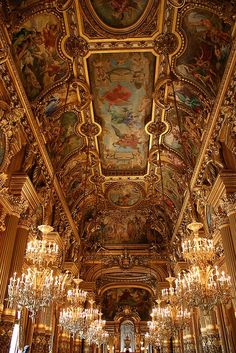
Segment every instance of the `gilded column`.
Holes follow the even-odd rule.
[[[235,299],[236,295],[236,255],[234,250],[234,246],[231,232],[228,217],[223,216],[218,220],[220,221],[219,228],[225,255],[225,261],[228,273],[229,274],[231,278],[232,288],[232,294]],[[234,306],[234,310],[236,310],[236,303],[234,298],[233,302]]]
[[[10,278],[16,271],[18,277],[21,275],[23,263],[24,263],[24,258],[27,242],[29,231],[28,225],[26,225],[24,221],[24,224],[20,218],[19,223],[19,224],[17,228],[16,237],[13,252],[14,256],[12,258],[10,270]]]
[[[195,308],[193,309],[192,320],[192,325],[194,341],[196,352],[197,353],[202,353],[201,336],[200,326],[199,319],[199,312],[197,308]]]
[[[215,308],[217,320],[217,322],[219,329],[219,333],[222,345],[222,352],[225,353],[231,353],[229,344],[227,336],[226,324],[224,319],[224,315],[222,305],[220,304]]]
[[[222,198],[220,203],[226,213],[228,217],[228,221],[230,228],[232,236],[232,242],[234,246],[234,252],[236,255],[236,235],[235,237],[236,231],[236,192],[227,194]]]
[[[0,249],[4,249],[5,250],[0,252],[0,304],[3,310],[4,303],[4,300],[6,296],[6,294],[9,278],[11,263],[16,235],[18,222],[19,222],[19,218],[15,215],[9,215],[7,219],[6,225],[6,229],[5,231],[0,233]]]
[[[19,218],[15,215],[9,215],[7,219],[6,226],[6,230],[0,234],[0,249],[2,249],[0,252],[0,302],[1,308],[0,312],[1,316],[0,327],[0,353],[4,353],[8,352],[10,345],[13,328],[15,320],[15,311],[6,308],[6,304],[3,302],[6,297],[11,263],[11,260],[13,253],[15,238],[16,236],[17,226]]]

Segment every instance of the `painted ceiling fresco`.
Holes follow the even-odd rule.
[[[155,57],[150,53],[141,53],[127,53],[97,54],[90,57],[88,62],[89,68],[92,92],[94,96],[94,107],[95,121],[101,124],[102,128],[102,133],[99,138],[100,149],[103,172],[107,175],[117,172],[123,173],[129,171],[129,174],[144,174],[147,166],[148,144],[149,137],[144,130],[145,125],[151,118],[153,82],[155,65]]]
[[[91,3],[96,13],[101,19],[104,23],[112,27],[119,28],[129,27],[130,26],[137,22],[140,17],[143,13],[147,5],[148,0],[133,0],[129,1],[125,0],[91,0]]]
[[[22,82],[29,100],[34,100],[42,91],[46,89],[54,83],[62,79],[66,74],[68,70],[68,65],[61,57],[57,50],[57,42],[61,33],[61,27],[60,23],[55,15],[47,13],[48,14],[37,14],[27,21],[23,23],[19,30],[13,33],[12,42],[17,65],[21,74]]]
[[[182,28],[186,36],[188,41],[192,45],[188,45],[183,54],[176,61],[176,69],[178,73],[192,81],[209,94],[213,96],[216,94],[222,77],[230,49],[230,26],[221,19],[217,15],[205,10],[198,9],[186,12],[182,20],[183,25]]]
[[[109,320],[113,320],[116,313],[123,307],[128,306],[136,310],[142,320],[150,320],[150,314],[152,305],[152,301],[151,296],[149,292],[143,289],[137,288],[113,288],[115,289],[110,289],[106,291],[103,295],[102,304],[102,310],[104,317],[104,319]]]
[[[85,242],[98,242],[109,245],[141,244],[162,243],[167,234],[172,234],[183,203],[186,187],[186,169],[194,173],[217,93],[221,90],[221,83],[230,53],[232,43],[233,13],[225,15],[221,5],[212,0],[204,1],[199,0],[176,2],[172,0],[94,0],[68,1],[6,0],[5,15],[9,24],[7,29],[11,43],[12,55],[33,116],[37,124],[49,158],[54,166],[60,186],[73,221]],[[164,121],[165,131],[149,129],[151,123],[161,126]],[[88,231],[94,223],[98,224],[93,233]],[[157,147],[157,136],[161,144],[160,156]],[[1,145],[0,162],[3,158],[4,152]],[[174,101],[174,93],[177,101],[177,113]],[[164,190],[160,187],[162,175]],[[160,158],[162,163],[162,174],[160,169]],[[169,52],[169,61],[165,56]]]

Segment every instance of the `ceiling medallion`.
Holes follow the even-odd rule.
[[[78,56],[84,57],[85,56],[86,56],[89,50],[89,46],[87,42],[83,38],[75,36],[70,36],[70,37],[66,39],[64,46],[66,52],[70,57],[74,58]]]
[[[161,136],[162,135],[166,132],[168,128],[167,124],[161,121],[157,121],[159,122],[152,122],[148,124],[147,129],[148,133],[157,137]]]
[[[144,192],[143,188],[139,184],[132,182],[127,182],[123,183],[119,182],[121,183],[115,183],[108,187],[106,194],[108,201],[114,206],[121,208],[128,208],[136,206],[141,202],[144,197]]]
[[[89,123],[87,122],[80,125],[79,129],[82,134],[88,137],[93,137],[99,134],[100,133],[100,129],[98,125],[94,123]]]
[[[177,49],[178,45],[178,41],[177,36],[173,33],[161,33],[154,41],[154,48],[157,54],[162,55],[168,55],[173,53]]]

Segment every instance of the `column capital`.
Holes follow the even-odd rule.
[[[227,213],[225,209],[221,207],[218,207],[218,208],[215,212],[212,217],[213,221],[213,229],[214,231],[218,229],[220,229],[228,225],[229,225],[229,219]]]
[[[232,171],[228,170],[222,170],[217,177],[215,182],[207,198],[207,203],[212,205],[213,207],[217,207],[221,198],[234,193],[236,192],[236,173]]]
[[[16,173],[18,174],[14,174],[11,176],[9,190],[12,195],[21,195],[28,203],[30,208],[33,209],[37,208],[41,203],[40,197],[38,195],[30,179],[26,174],[22,173]]]
[[[236,192],[232,192],[234,193],[227,194],[222,197],[222,201],[221,201],[224,206],[224,210],[225,209],[228,216],[231,214],[236,213]]]

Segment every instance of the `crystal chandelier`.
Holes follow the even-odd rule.
[[[104,329],[106,322],[106,321],[101,319],[102,314],[100,311],[99,315],[99,319],[96,320],[91,323],[87,333],[86,336],[87,339],[90,345],[91,344],[93,343],[99,346],[102,344],[103,344],[107,343],[109,336],[108,332]]]
[[[59,249],[58,245],[54,242],[47,241],[46,239],[42,239],[42,240],[35,237],[32,241],[28,242],[26,250],[25,258],[29,264],[31,264],[42,267],[47,267],[47,266],[55,264],[58,258],[59,253]],[[53,227],[46,225],[41,225],[37,228],[43,233],[42,237],[53,231]]]
[[[83,306],[86,300],[87,296],[87,292],[80,289],[79,290],[79,285],[82,280],[78,278],[73,280],[76,285],[76,287],[72,289],[69,289],[67,293],[67,300],[70,304],[70,305],[75,307],[79,307]]]
[[[82,325],[83,337],[81,338],[87,338],[87,336],[86,336],[91,325],[94,321],[99,319],[99,311],[98,309],[94,307],[94,300],[91,299],[89,302],[90,304],[90,308],[85,309],[82,313]]]
[[[78,334],[81,338],[83,335],[83,315],[82,317],[83,308],[81,307],[76,307],[70,306],[70,307],[63,309],[60,313],[59,321],[59,325],[63,327],[66,331],[70,333],[74,336]]]
[[[222,303],[227,303],[231,298],[231,284],[230,277],[226,275],[223,270],[221,274],[216,267],[208,266],[204,269],[200,269],[199,266],[194,266],[194,265],[189,268],[188,273],[187,271],[180,273],[176,281],[176,291],[181,298],[184,304],[190,307],[200,307],[204,312],[208,312],[216,305]]]
[[[220,303],[225,303],[229,301],[231,297],[231,286],[230,277],[226,275],[223,270],[220,274],[217,268],[212,266],[212,261],[214,258],[214,247],[212,241],[207,239],[198,237],[198,232],[202,225],[201,223],[193,222],[187,227],[192,230],[194,235],[193,237],[183,242],[183,256],[190,265],[188,271],[184,271],[179,275],[175,282],[175,289],[176,293],[183,305],[190,307],[200,307],[204,312],[208,312],[216,305]]]
[[[16,272],[10,280],[8,287],[8,302],[10,307],[14,307],[18,306],[20,308],[25,307],[31,312],[31,317],[35,317],[35,316],[39,310],[48,306],[54,300],[58,300],[64,296],[65,290],[65,286],[68,275],[53,276],[53,271],[49,269],[45,269],[41,270],[35,267],[31,268],[31,267],[27,269],[27,272],[22,274],[20,278],[16,278]]]
[[[32,317],[34,317],[40,309],[47,307],[53,300],[60,301],[64,299],[66,292],[66,285],[68,278],[68,274],[66,273],[55,276],[52,270],[47,266],[55,264],[58,258],[58,247],[56,244],[43,240],[35,239],[29,243],[26,252],[26,260],[34,265],[33,266],[29,266],[25,273],[22,274],[20,278],[16,278],[16,272],[10,280],[8,287],[8,302],[11,307],[20,307],[18,308],[26,307],[30,312]],[[46,235],[54,229],[49,226],[44,225],[37,227]]]
[[[213,240],[202,237],[199,237],[199,231],[203,226],[203,224],[199,222],[193,222],[186,227],[194,233],[182,243],[182,248],[183,258],[187,261],[193,264],[200,266],[205,266],[205,265],[213,260],[215,256]]]

